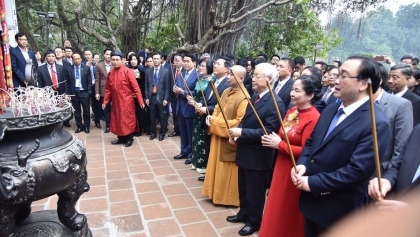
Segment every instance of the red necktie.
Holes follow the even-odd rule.
[[[56,73],[54,69],[53,65],[51,65],[51,71],[52,83],[53,89],[57,90],[58,86],[58,83]]]
[[[254,106],[258,101],[260,98],[258,94],[257,95],[254,100],[253,103]]]

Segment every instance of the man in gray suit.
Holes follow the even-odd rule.
[[[166,123],[166,118],[164,114],[164,107],[168,106],[169,99],[170,93],[170,83],[171,78],[170,71],[165,68],[161,67],[161,55],[158,53],[153,53],[153,61],[154,67],[146,69],[145,78],[145,101],[147,105],[150,109],[150,124],[151,126],[150,131],[151,135],[149,139],[152,140],[156,138],[156,121],[157,115],[159,116],[160,126],[159,137],[159,141],[163,140],[165,135],[167,126]]]
[[[383,88],[387,83],[388,77],[388,73],[386,69],[382,66],[380,66],[381,87],[377,91],[374,95],[375,102],[382,109],[389,119],[389,122],[391,130],[391,134],[389,144],[385,153],[383,157],[381,157],[383,171],[387,170],[396,160],[399,156],[412,130],[413,118],[413,110],[410,101],[401,97],[386,93]]]

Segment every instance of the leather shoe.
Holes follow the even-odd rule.
[[[159,141],[165,140],[164,139],[164,135],[160,135],[159,137]]]
[[[204,182],[205,178],[205,176],[200,176],[199,178],[198,176],[198,181]]]
[[[240,218],[238,215],[235,215],[231,216],[227,216],[226,220],[229,222],[233,223],[237,223],[241,222],[245,223],[246,220],[244,218]]]
[[[118,139],[118,140],[111,141],[111,144],[115,145],[124,143],[124,142]]]
[[[63,126],[66,127],[70,127],[72,126],[68,123],[63,123]]]
[[[156,135],[151,135],[149,138],[149,140],[154,140],[156,137]]]
[[[187,158],[187,155],[180,154],[175,156],[174,155],[174,159],[180,159]]]
[[[107,127],[104,132],[105,133],[109,133],[110,131],[111,130]]]
[[[130,139],[126,142],[125,147],[130,147],[133,143],[133,139]]]
[[[179,133],[175,132],[172,133],[168,135],[168,137],[172,137],[179,136]]]
[[[95,125],[97,128],[102,128],[101,124],[98,122],[96,122]]]
[[[246,225],[237,233],[241,236],[246,236],[251,235],[255,232],[259,230],[256,228],[254,228],[248,225]]]
[[[192,158],[187,158],[185,161],[186,166],[187,165],[192,163]]]
[[[75,133],[79,133],[83,131],[83,129],[79,128],[78,127],[75,131]]]
[[[85,133],[90,133],[90,129],[88,128],[86,128],[84,129]]]

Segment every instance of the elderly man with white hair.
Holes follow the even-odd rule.
[[[244,222],[245,226],[239,231],[239,235],[244,236],[252,234],[260,228],[265,200],[266,189],[268,188],[270,172],[274,157],[274,151],[272,148],[263,146],[261,140],[264,132],[256,116],[249,103],[244,116],[240,125],[236,128],[229,128],[230,142],[236,141],[237,145],[236,162],[238,169],[238,184],[239,190],[240,210],[236,215],[227,217],[227,222]],[[281,113],[284,114],[285,110],[282,100],[275,93],[274,96],[276,103],[272,100],[267,82],[271,84],[272,80],[276,78],[278,73],[275,67],[268,63],[262,63],[257,65],[254,71],[252,82],[252,89],[257,92],[251,99],[256,112],[268,134],[276,133],[280,127],[280,122],[274,106],[278,106]]]

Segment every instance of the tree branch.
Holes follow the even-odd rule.
[[[229,19],[225,22],[216,26],[218,29],[222,29],[227,27],[228,26],[241,21],[248,17],[253,15],[253,14],[262,10],[272,5],[276,5],[276,6],[280,5],[284,5],[293,1],[294,0],[284,0],[280,1],[276,0],[272,0],[252,10],[248,11],[239,17],[233,19]]]
[[[77,24],[80,30],[89,35],[96,38],[97,40],[106,45],[111,46],[115,49],[119,49],[118,44],[117,46],[116,40],[114,35],[111,35],[110,39],[108,39],[97,33],[95,30],[85,26],[82,22],[82,19],[81,12],[85,3],[86,3],[86,0],[80,0],[79,5],[74,11]]]
[[[282,20],[270,20],[266,18],[259,16],[257,17],[255,17],[251,20],[256,21],[260,21],[264,22],[268,24],[275,23],[282,23],[286,22],[291,21],[290,19]]]
[[[109,18],[107,14],[103,11],[102,10],[96,3],[97,2],[93,1],[92,2],[96,8],[101,14],[105,20],[105,23],[110,32],[114,31],[113,30],[111,26]]]

